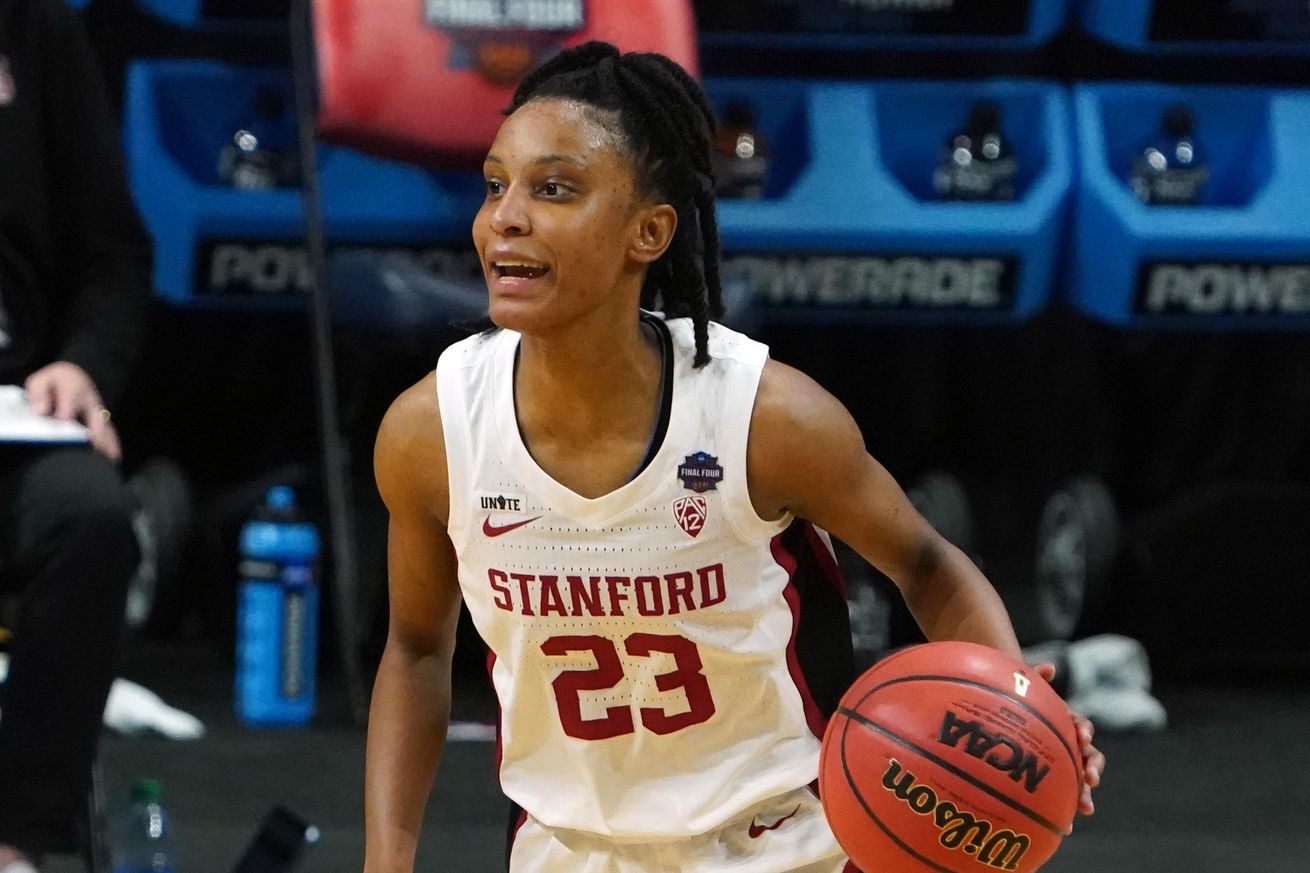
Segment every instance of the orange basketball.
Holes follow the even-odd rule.
[[[1034,872],[1056,851],[1075,814],[1082,779],[1081,756],[1072,718],[1060,697],[1032,668],[1001,652],[973,643],[941,642],[910,647],[874,665],[846,692],[824,735],[819,780],[821,800],[835,836],[855,865],[871,873],[981,873],[988,870]]]

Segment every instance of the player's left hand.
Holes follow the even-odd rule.
[[[51,416],[66,421],[76,420],[86,425],[92,447],[115,462],[121,458],[121,448],[118,436],[93,380],[80,366],[64,361],[59,361],[42,368],[29,376],[24,385],[29,405],[35,414]]]
[[[1095,729],[1093,723],[1083,715],[1071,709],[1083,759],[1084,780],[1079,799],[1079,811],[1085,815],[1092,815],[1095,809],[1091,790],[1100,784],[1105,765],[1105,756],[1092,743]],[[1034,668],[1049,684],[1056,676],[1056,666],[1051,663],[1034,664]]]

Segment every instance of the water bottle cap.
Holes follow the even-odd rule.
[[[286,510],[295,506],[296,502],[295,490],[287,486],[277,486],[272,488],[267,492],[265,500],[267,507],[276,510]]]
[[[139,779],[133,785],[131,791],[131,797],[134,802],[159,802],[163,800],[164,792],[162,781],[154,779]]]

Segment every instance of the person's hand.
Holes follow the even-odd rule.
[[[1092,745],[1094,734],[1094,726],[1091,721],[1079,713],[1071,709],[1083,760],[1084,780],[1079,799],[1079,811],[1086,816],[1094,813],[1094,804],[1092,798],[1092,789],[1100,784],[1105,765],[1105,756]],[[1049,684],[1056,676],[1056,666],[1051,663],[1041,663],[1033,667]]]
[[[121,457],[121,448],[118,436],[93,380],[80,366],[67,362],[55,362],[31,374],[24,385],[29,405],[33,412],[66,421],[78,421],[87,426],[90,442],[93,448],[112,460],[117,462]]]

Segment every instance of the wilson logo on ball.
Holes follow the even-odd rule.
[[[954,748],[961,748],[966,754],[983,761],[995,769],[1004,772],[1015,782],[1023,781],[1023,786],[1028,793],[1034,793],[1051,768],[1048,764],[1039,764],[1036,755],[1028,751],[1016,740],[1003,734],[989,732],[977,721],[965,721],[952,711],[946,711],[937,740],[942,744]]]
[[[1030,838],[1006,828],[998,828],[992,823],[958,807],[952,802],[939,799],[936,792],[929,786],[916,783],[916,775],[904,768],[897,760],[891,759],[882,780],[882,787],[909,806],[912,811],[920,815],[929,816],[940,831],[939,842],[944,848],[962,851],[974,856],[979,863],[1001,870],[1015,870],[1029,848]]]

